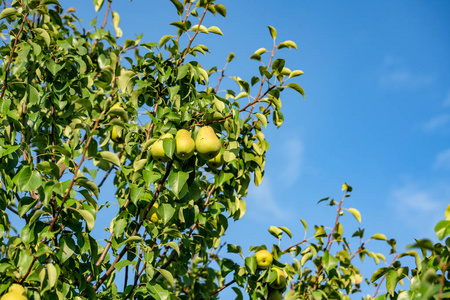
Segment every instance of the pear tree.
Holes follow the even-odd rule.
[[[113,10],[116,1],[93,0],[93,10],[106,14],[103,22],[92,21],[89,28],[83,28],[75,8],[62,6],[58,0],[3,0],[0,16],[1,57],[0,80],[0,299],[218,299],[225,289],[232,290],[240,300],[246,295],[252,299],[348,299],[356,294],[367,299],[442,299],[450,297],[448,275],[450,241],[434,244],[428,240],[417,241],[407,252],[397,253],[394,240],[378,233],[366,240],[363,229],[356,230],[351,237],[344,236],[341,218],[352,215],[360,222],[362,217],[356,208],[346,208],[343,200],[350,196],[351,188],[345,183],[341,200],[326,198],[321,201],[336,209],[337,215],[330,227],[320,225],[309,231],[306,221],[300,220],[306,235],[302,241],[294,241],[289,228],[271,226],[268,230],[274,238],[273,244],[252,246],[246,254],[239,245],[226,244],[224,238],[230,220],[238,221],[245,216],[248,187],[252,184],[259,185],[263,179],[268,142],[263,132],[269,126],[281,127],[283,120],[281,94],[290,88],[304,97],[304,91],[296,81],[303,71],[286,67],[280,49],[298,49],[294,41],[278,41],[276,29],[268,25],[268,42],[272,48],[259,48],[250,58],[261,64],[249,81],[227,73],[227,67],[235,58],[233,53],[217,61],[222,67],[203,68],[201,62],[209,47],[197,42],[198,35],[223,34],[219,27],[205,24],[217,17],[227,17],[227,7],[215,0],[172,0],[175,21],[170,23],[178,34],[161,34],[159,41],[144,41],[142,35],[119,43],[122,33],[119,12]],[[367,257],[387,264],[370,276],[362,275],[355,261]],[[393,259],[389,264],[384,254],[369,251],[366,244],[375,240],[386,243]],[[437,224],[436,231],[441,241],[450,235],[449,208],[444,220]],[[98,228],[98,218],[111,217],[109,228]],[[361,289],[364,283],[375,287],[376,292],[369,294]],[[115,198],[106,200],[102,191],[113,189]],[[401,264],[404,257],[415,258],[415,266]],[[231,80],[235,88],[222,89],[225,80]],[[102,239],[95,238],[93,231],[102,233]],[[407,290],[399,285],[409,279]],[[282,249],[281,239],[290,245]],[[360,241],[355,248],[352,238]],[[20,218],[20,228],[13,221]]]

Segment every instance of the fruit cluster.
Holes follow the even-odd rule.
[[[224,161],[223,157],[220,151],[222,145],[219,139],[216,135],[213,128],[209,126],[204,126],[199,131],[197,135],[196,140],[192,139],[191,134],[187,129],[179,129],[175,136],[175,150],[174,155],[181,160],[186,160],[192,157],[196,151],[201,158],[207,161],[208,166],[214,169],[218,169],[223,165]],[[153,158],[160,162],[167,162],[171,159],[166,154],[163,145],[164,139],[174,139],[174,136],[170,133],[166,133],[159,137],[159,139],[153,143],[150,149],[150,153]],[[127,113],[120,103],[115,103],[109,111],[109,114],[122,120],[127,122],[128,118]],[[111,140],[116,143],[124,143],[124,130],[118,126],[114,125],[111,131],[110,136]]]
[[[273,260],[273,256],[269,251],[265,250],[259,250],[255,255],[256,260],[258,268],[265,270],[270,268],[270,271],[274,271],[276,274],[275,278],[272,278],[269,282],[269,286],[270,288],[269,293],[268,300],[279,300],[283,298],[283,292],[286,288],[287,282],[287,275],[284,270],[277,267],[272,267]]]

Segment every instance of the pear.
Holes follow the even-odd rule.
[[[188,131],[184,129],[180,129],[177,133],[175,139],[176,144],[175,153],[176,157],[182,160],[186,160],[190,158],[194,153],[195,147],[195,143],[190,134],[189,131]]]
[[[275,289],[275,290],[270,291],[269,295],[267,299],[270,300],[282,300],[283,298],[283,293],[279,290]]]
[[[220,151],[221,145],[220,141],[216,135],[213,128],[209,126],[203,126],[199,131],[195,142],[196,150],[201,157],[206,160],[209,160],[215,157]]]
[[[276,268],[273,269],[277,272],[277,278],[272,282],[268,285],[273,289],[282,289],[285,287],[286,287],[287,278],[285,273],[282,269]]]
[[[166,162],[170,160],[170,159],[165,153],[163,146],[163,140],[167,138],[173,139],[173,135],[169,133],[165,134],[158,139],[151,147],[150,152],[153,158],[158,161],[162,162]]]
[[[220,153],[213,158],[207,161],[208,166],[214,169],[217,169],[221,167],[224,163],[223,155]]]
[[[120,127],[118,130],[117,126],[113,126],[113,128],[111,132],[111,141],[112,139],[115,143],[119,143],[123,141],[122,138],[122,130]]]
[[[159,205],[157,204],[159,203],[153,203],[155,204],[151,207],[146,216],[146,219],[151,221],[153,223],[158,223],[158,222],[160,219],[161,218],[157,210]],[[143,216],[143,212],[146,210],[144,209],[141,214],[140,216],[142,221],[143,218],[144,220]]]

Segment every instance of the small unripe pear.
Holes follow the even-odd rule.
[[[152,145],[150,151],[151,154],[154,159],[161,162],[166,162],[170,160],[170,159],[165,153],[163,146],[163,141],[165,138],[169,138],[172,139],[173,137],[173,135],[169,133],[170,134],[165,134]]]
[[[13,284],[9,287],[8,292],[12,293],[16,293],[21,294],[25,292],[25,289],[19,284]]]
[[[126,121],[128,121],[128,115],[124,108],[121,105],[121,103],[116,103],[110,108],[109,113],[114,116],[117,116],[121,118]]]
[[[283,299],[283,295],[281,291],[277,289],[270,291],[269,295],[267,299],[270,300],[279,300]]]
[[[213,158],[207,161],[208,166],[210,166],[212,168],[217,169],[221,167],[224,163],[223,155],[220,153]]]
[[[182,160],[186,160],[190,158],[194,153],[195,149],[195,143],[190,134],[189,131],[188,131],[184,129],[180,129],[177,133],[175,138],[176,146],[175,153],[176,157]]]
[[[209,126],[203,126],[199,131],[195,143],[196,149],[198,153],[203,159],[208,160],[214,158],[220,152],[221,144],[220,140],[216,135],[213,128]]]

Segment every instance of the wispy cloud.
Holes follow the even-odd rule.
[[[444,212],[450,198],[450,191],[448,187],[435,185],[436,186],[422,187],[421,185],[409,183],[396,188],[391,191],[390,199],[396,214],[400,218],[401,222],[414,231],[418,238],[429,237],[435,238],[434,227],[436,223],[444,218]]]
[[[431,131],[441,127],[449,123],[450,119],[450,114],[441,114],[443,115],[436,116],[434,117],[424,124],[424,127],[423,127],[425,131]]]
[[[445,169],[450,170],[450,148],[448,149],[443,151],[437,154],[434,165],[433,166],[438,169]]]
[[[283,184],[290,186],[296,181],[299,176],[301,172],[301,168],[304,152],[304,147],[302,142],[298,139],[291,139],[285,143],[284,147],[285,151],[283,160],[286,161],[286,164],[283,164],[283,169],[281,173],[282,174]]]
[[[409,67],[404,64],[398,59],[392,56],[386,56],[381,68],[380,77],[380,83],[381,87],[389,89],[403,89],[416,90],[423,87],[430,85],[433,81],[433,77],[429,75],[423,74],[417,71],[411,71]]]
[[[247,209],[249,217],[255,220],[260,221],[266,221],[268,217],[275,220],[284,220],[292,217],[292,213],[280,204],[281,203],[278,199],[278,194],[274,192],[273,187],[273,183],[269,176],[265,176],[262,182],[258,187],[252,186],[249,188],[247,207],[252,209]]]

